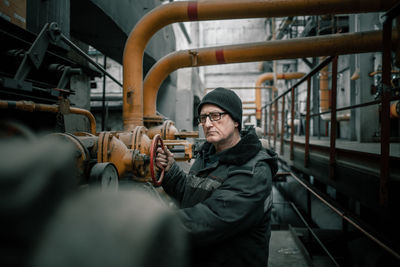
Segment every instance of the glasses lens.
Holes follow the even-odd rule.
[[[199,118],[199,122],[201,123],[205,123],[207,118],[207,115],[200,115]]]
[[[210,116],[212,121],[216,121],[220,119],[221,119],[221,113],[210,113]]]

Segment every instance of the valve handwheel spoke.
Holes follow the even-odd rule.
[[[151,177],[154,185],[156,186],[160,186],[162,182],[164,176],[165,170],[163,167],[162,169],[159,177],[157,181],[157,173],[155,169],[155,160],[157,155],[157,151],[158,147],[160,147],[164,150],[164,145],[161,137],[158,133],[153,137],[150,150],[150,167]]]

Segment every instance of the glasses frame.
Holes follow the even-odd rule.
[[[207,114],[203,114],[199,115],[198,120],[199,123],[202,124],[206,123],[207,119],[207,116],[211,122],[216,121],[222,120],[221,119],[223,114],[224,115],[229,113],[226,112],[211,112]],[[218,119],[212,119],[211,116],[214,115],[215,115],[218,114]],[[205,118],[204,122],[201,121],[202,117],[202,116],[206,116],[203,118]]]

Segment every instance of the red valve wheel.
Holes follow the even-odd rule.
[[[154,185],[156,186],[160,186],[164,177],[165,169],[163,168],[160,174],[160,176],[157,181],[157,173],[155,169],[155,159],[157,154],[157,150],[159,146],[160,147],[163,149],[164,149],[164,145],[160,135],[158,134],[156,134],[153,138],[151,143],[150,154],[150,167],[151,177]]]

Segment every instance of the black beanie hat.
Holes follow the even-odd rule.
[[[197,109],[199,115],[200,115],[201,109],[204,104],[212,104],[217,106],[221,108],[225,111],[231,116],[234,121],[238,122],[239,126],[238,127],[240,133],[242,121],[242,104],[241,100],[236,93],[231,90],[226,89],[221,87],[218,87],[204,96],[199,105]]]

